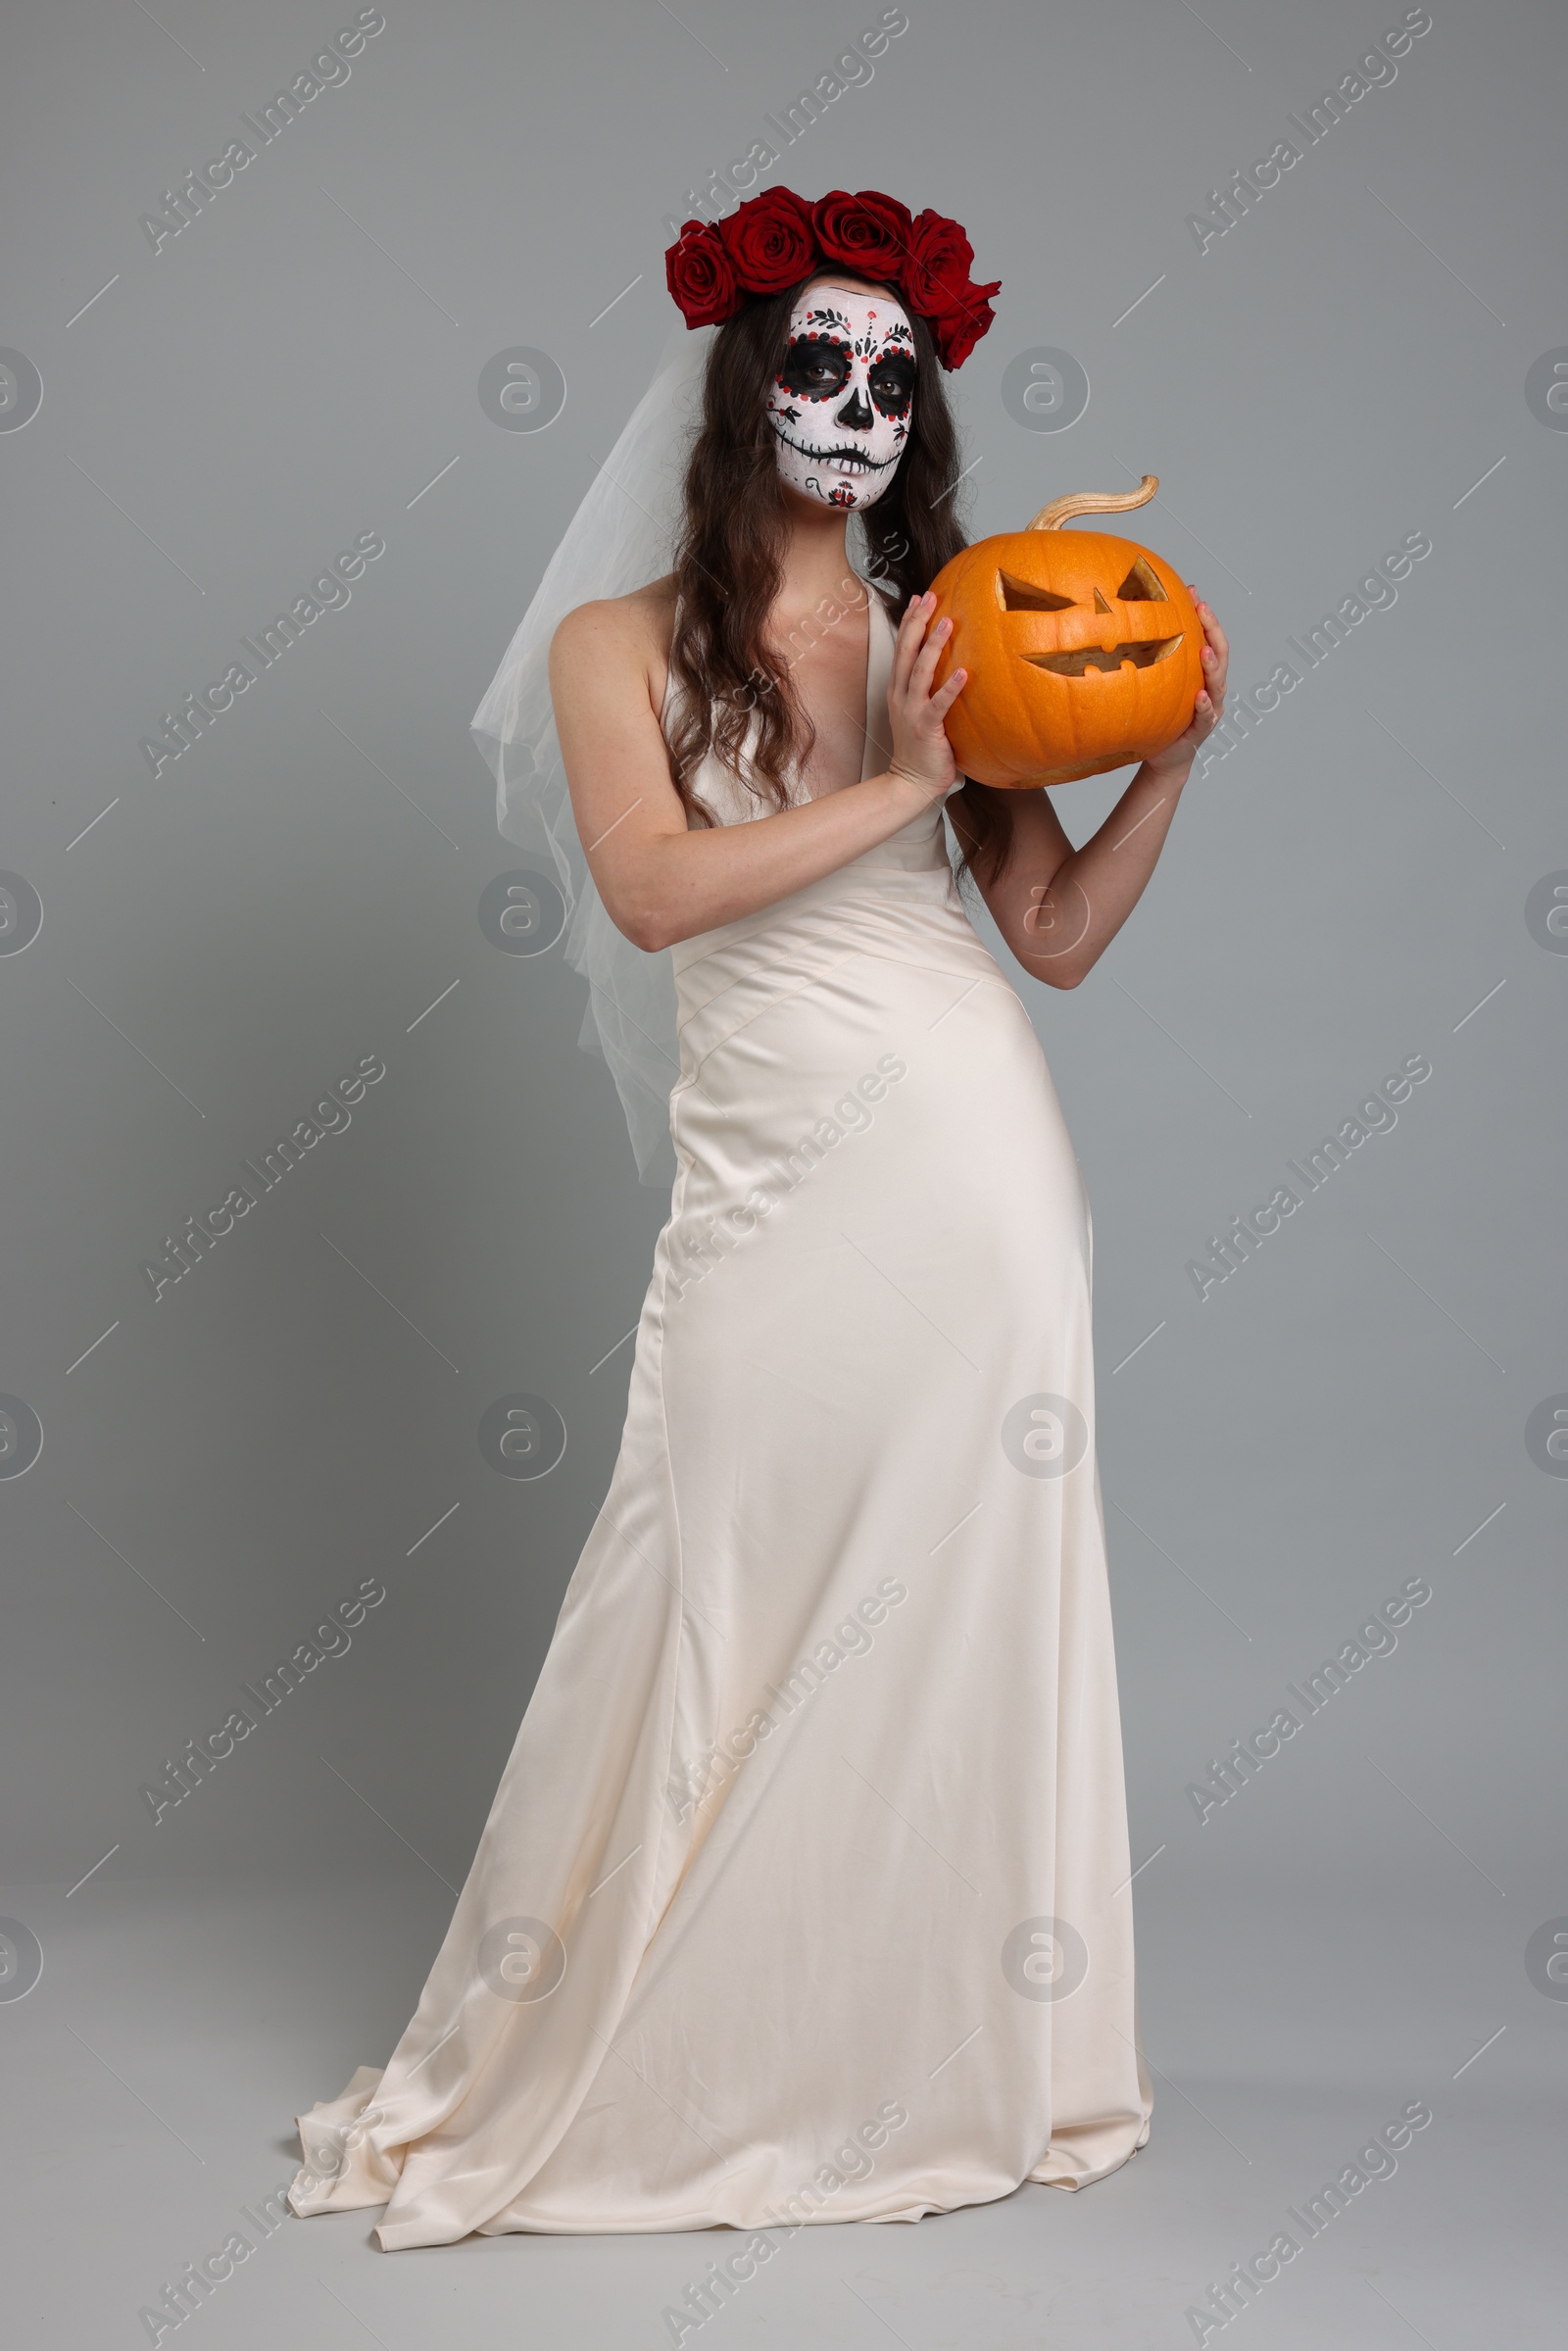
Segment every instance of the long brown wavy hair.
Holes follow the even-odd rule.
[[[717,330],[707,363],[701,423],[686,467],[673,579],[679,603],[669,661],[681,692],[667,738],[672,779],[684,806],[706,824],[716,821],[690,782],[709,752],[778,810],[789,805],[786,769],[808,756],[815,733],[793,689],[789,666],[764,642],[764,625],[781,584],[791,519],[765,402],[787,347],[790,318],[802,288],[749,302]],[[868,592],[878,594],[896,624],[906,605],[966,543],[954,502],[960,471],[957,435],[931,335],[920,318],[912,318],[917,379],[909,434],[887,492],[859,515],[868,548]],[[972,782],[946,803],[960,848],[960,873],[978,861],[997,873],[1006,861],[1008,828],[986,788]],[[760,723],[747,776],[739,759],[755,712]]]

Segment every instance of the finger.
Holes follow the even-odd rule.
[[[911,597],[898,624],[890,673],[890,691],[902,691],[908,665],[912,660],[912,646],[915,641],[911,626],[919,598]]]
[[[912,598],[901,622],[896,642],[892,671],[892,684],[902,693],[907,689],[909,676],[921,646],[935,602],[928,593]]]
[[[930,696],[928,707],[938,717],[944,717],[967,682],[968,672],[962,668],[956,668],[942,687]]]
[[[895,661],[906,655],[910,645],[918,640],[919,626],[917,617],[922,602],[920,595],[913,595],[907,602],[897,626],[895,648]]]
[[[906,607],[900,624],[900,641],[906,644],[918,644],[936,607],[936,598],[929,592],[912,598]]]
[[[953,621],[945,615],[928,632],[910,672],[911,687],[928,696],[935,668],[953,634]]]

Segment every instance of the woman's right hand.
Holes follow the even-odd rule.
[[[911,599],[898,630],[887,698],[894,747],[888,772],[916,786],[925,804],[945,798],[957,780],[956,763],[943,725],[946,715],[966,681],[967,670],[957,667],[939,691],[932,692],[932,678],[953,625],[947,616],[930,626],[937,600],[930,592]]]

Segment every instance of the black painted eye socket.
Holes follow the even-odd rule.
[[[806,336],[791,340],[780,372],[783,383],[793,395],[814,399],[827,399],[843,388],[851,373],[851,355],[846,345],[815,336]]]
[[[900,416],[908,412],[914,387],[916,370],[914,359],[903,354],[893,352],[880,360],[870,371],[869,382],[872,398],[883,416]]]

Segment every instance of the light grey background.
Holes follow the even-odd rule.
[[[7,550],[4,865],[40,895],[42,931],[4,956],[6,1295],[0,1384],[42,1421],[40,1459],[0,1491],[6,1577],[6,1915],[40,1938],[43,1978],[0,2017],[9,2104],[6,2215],[28,2264],[18,2340],[145,2341],[136,2311],[288,2172],[287,2117],[391,2048],[434,1952],[615,1453],[634,1324],[665,1201],[638,1184],[610,1076],[576,1047],[583,989],[559,955],[508,956],[478,927],[480,892],[514,867],[466,723],[544,564],[665,339],[664,224],[880,12],[707,1],[555,10],[394,0],[343,86],[325,93],[156,256],[138,223],[355,11],[74,0],[12,21],[3,150],[8,273],[0,338],[40,371],[42,408],[0,443]],[[1159,502],[1124,527],[1178,563],[1220,611],[1247,689],[1408,532],[1433,553],[1240,747],[1192,783],[1149,895],[1084,989],[1057,996],[1014,971],[1061,1094],[1095,1211],[1100,1407],[1154,2130],[1136,2165],[1078,2199],[1039,2191],[908,2231],[811,2230],[719,2328],[731,2342],[1191,2342],[1184,2311],[1407,2098],[1435,2111],[1400,2166],[1245,2316],[1256,2343],[1544,2342],[1563,2291],[1544,2242],[1567,2008],[1526,1976],[1530,1935],[1567,1910],[1561,1726],[1565,1483],[1526,1453],[1530,1412],[1565,1391],[1561,1041],[1568,960],[1526,928],[1529,891],[1568,863],[1559,728],[1567,439],[1526,405],[1526,371],[1568,339],[1562,285],[1564,18],[1545,4],[1441,1],[1401,64],[1206,252],[1188,224],[1403,12],[1246,0],[944,10],[909,0],[907,27],[760,183],[882,188],[959,217],[1000,294],[997,324],[953,383],[967,444],[970,535],[1016,526],[1051,495],[1160,474]],[[354,2216],[282,2230],[200,2314],[207,2343],[667,2342],[659,2310],[710,2256],[706,2239],[501,2240],[381,2263]],[[365,1577],[387,1593],[338,1657],[157,1827],[138,1790]],[[1255,1259],[1200,1302],[1185,1264],[1409,1054],[1433,1075]],[[362,1055],[387,1065],[353,1116],[157,1304],[137,1268]],[[1184,1790],[1411,1576],[1433,1599],[1253,1783],[1201,1826]],[[363,531],[387,551],[301,642],[155,781],[137,743]],[[507,1481],[479,1453],[480,1415],[510,1391],[548,1396],[569,1440],[548,1479]],[[567,396],[546,431],[500,430],[476,397],[484,363],[516,345],[550,354]],[[1065,432],[1026,430],[1000,396],[1008,363],[1046,345],[1074,355],[1092,394]],[[1110,781],[1057,796],[1079,839],[1114,799]]]

